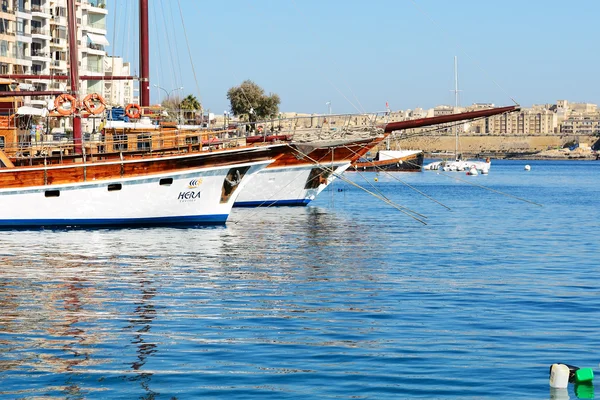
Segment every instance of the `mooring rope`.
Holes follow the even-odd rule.
[[[392,174],[388,171],[384,170],[380,168],[371,161],[374,167],[378,169],[378,172],[384,172],[388,176],[392,177],[392,178],[408,187],[421,195],[434,202],[440,205],[448,210],[451,210],[451,208],[423,192],[411,185]],[[356,155],[358,155],[358,153],[347,147],[345,147]],[[418,166],[418,164],[410,163],[413,165]]]
[[[325,166],[321,167],[328,170],[338,178],[348,184],[366,192],[367,193],[389,205],[408,216],[421,223],[424,225],[427,225],[427,223],[419,218],[418,218],[413,215],[420,215],[417,212],[408,208],[397,204],[388,199],[373,192],[355,183],[332,170]],[[304,153],[297,148],[287,145],[294,151],[306,158],[310,161],[317,165],[319,165],[318,161],[312,159],[309,155]]]

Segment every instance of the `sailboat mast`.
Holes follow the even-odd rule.
[[[455,86],[454,90],[455,98],[455,113],[457,112],[459,104],[459,100],[458,93],[459,95],[458,85],[458,81],[457,60],[457,56],[455,56],[454,59],[454,80]],[[459,143],[458,132],[458,128],[456,124],[455,124],[454,128],[455,134],[455,158],[458,162],[459,158],[458,151]]]
[[[140,71],[141,75],[140,84],[140,104],[142,107],[146,107],[150,106],[150,94],[149,71],[149,52],[148,7],[148,0],[140,0],[140,20],[139,24],[140,30]]]
[[[71,93],[75,98],[79,100],[79,71],[78,54],[77,37],[76,14],[76,9],[75,0],[67,0],[68,33],[70,72],[70,79]],[[82,154],[82,137],[81,116],[76,109],[73,115],[73,131],[74,153],[77,154]],[[76,107],[76,105],[72,103],[72,107]]]

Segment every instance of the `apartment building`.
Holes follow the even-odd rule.
[[[550,135],[556,132],[558,125],[558,121],[556,113],[549,109],[541,106],[534,106],[531,108],[523,109],[519,112],[505,114],[483,119],[472,121],[469,127],[469,132],[475,134],[506,135]]]
[[[68,75],[69,69],[67,15],[67,0],[0,0],[0,73],[7,74],[58,75]],[[76,22],[78,26],[77,37],[80,75],[103,76],[111,71],[106,71],[106,46],[110,45],[106,37],[106,26],[108,11],[106,7],[106,0],[78,0],[76,4]],[[36,90],[67,90],[67,81],[56,79],[27,79],[24,83]],[[131,102],[133,95],[132,82],[116,81],[110,84],[111,93],[117,92],[123,94],[119,99],[121,105]],[[91,93],[98,93],[104,96],[106,87],[101,79],[82,81],[80,89],[81,96]],[[53,101],[52,97],[31,98],[31,104],[45,106]],[[120,66],[127,65],[125,69],[129,69],[128,63],[121,62]]]

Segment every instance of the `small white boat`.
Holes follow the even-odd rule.
[[[474,168],[476,170],[480,173],[485,174],[489,173],[491,165],[491,161],[489,158],[484,161],[466,160],[448,160],[436,161],[428,164],[423,167],[424,170],[434,171],[455,172],[460,172],[469,171]]]
[[[449,172],[460,172],[467,171],[470,176],[471,175],[478,175],[479,172],[487,174],[491,166],[491,161],[489,157],[484,161],[463,160],[459,152],[459,134],[457,125],[454,125],[455,143],[455,147],[454,160],[450,160],[436,161],[428,164],[423,167],[424,170],[430,170]],[[454,92],[455,94],[455,107],[458,108],[458,95],[459,91],[458,86],[457,57],[454,58],[455,86]],[[472,171],[476,173],[469,173]]]

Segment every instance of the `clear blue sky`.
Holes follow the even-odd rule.
[[[197,80],[196,84],[185,39],[177,0],[150,0],[151,60],[151,81],[169,91],[183,85],[182,95],[193,94],[199,97],[205,107],[218,114],[229,109],[226,91],[246,79],[251,79],[267,91],[281,96],[280,110],[287,112],[327,113],[326,102],[331,101],[333,113],[383,110],[387,100],[392,110],[453,104],[453,57],[458,56],[461,105],[477,102],[491,102],[497,105],[511,105],[511,97],[524,106],[566,99],[570,101],[600,103],[598,35],[597,21],[600,15],[600,1],[596,0],[501,0],[232,0],[226,1],[180,0]],[[137,66],[137,18],[138,0],[108,0],[110,54],[123,56]],[[158,102],[164,91],[152,87],[152,102]]]

